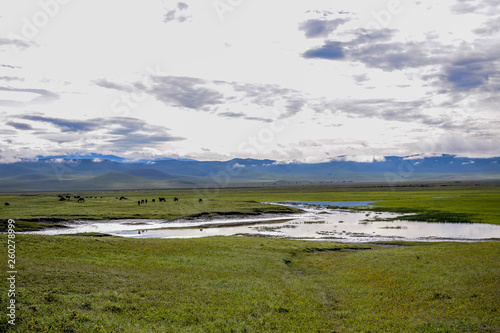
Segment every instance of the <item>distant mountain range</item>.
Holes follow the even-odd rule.
[[[386,156],[384,161],[364,162],[346,161],[341,157],[329,162],[312,164],[298,163],[281,163],[273,160],[235,159],[228,161],[200,161],[185,159],[164,159],[132,161],[121,157],[110,155],[89,154],[85,155],[40,156],[35,160],[29,160],[8,164],[0,164],[0,192],[39,191],[115,190],[120,189],[155,189],[218,186],[237,186],[257,184],[275,184],[317,182],[331,183],[365,181],[382,181],[392,184],[404,181],[463,180],[500,179],[500,157],[490,158],[461,158],[451,155],[428,157],[414,156],[408,157]]]

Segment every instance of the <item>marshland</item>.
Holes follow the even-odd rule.
[[[423,331],[489,332],[499,330],[500,244],[493,236],[478,242],[439,241],[371,240],[360,242],[337,242],[334,238],[313,241],[276,236],[281,231],[297,229],[288,217],[303,214],[304,206],[276,205],[265,202],[304,201],[325,201],[329,202],[370,201],[370,206],[349,206],[349,212],[370,219],[388,212],[405,218],[406,223],[424,225],[425,221],[470,226],[499,225],[500,184],[488,183],[435,183],[428,187],[402,187],[386,189],[371,185],[331,186],[323,185],[268,187],[224,188],[208,196],[202,190],[140,191],[77,193],[87,199],[81,204],[74,199],[59,201],[58,193],[34,193],[1,196],[10,205],[1,207],[1,219],[16,219],[18,325],[14,329],[5,323],[2,329],[8,331],[121,332],[151,332],[269,331],[296,332]],[[161,239],[111,236],[101,232],[60,235],[22,234],[26,231],[56,229],[69,221],[93,221],[131,219],[173,221],[187,224],[185,230],[199,230],[188,227],[203,220],[215,224],[228,219],[256,219],[277,218],[272,224],[255,221],[249,227],[262,230],[264,234]],[[319,210],[316,220],[304,220],[302,226],[324,228],[327,221]],[[159,197],[173,198],[161,203],[150,200]],[[320,209],[333,211],[344,208],[328,206]],[[140,198],[149,198],[148,204],[138,205]],[[393,223],[387,215],[386,221],[374,221],[369,223]],[[132,230],[141,229],[141,225],[127,224]],[[347,220],[337,220],[338,227],[348,224]],[[378,231],[398,232],[397,227],[384,229]],[[2,294],[2,305],[7,299],[7,294]]]

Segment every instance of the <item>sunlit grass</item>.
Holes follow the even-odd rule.
[[[170,196],[166,202],[158,202],[158,197],[148,196],[144,194],[133,196],[127,196],[127,200],[120,200],[108,193],[96,198],[85,198],[85,203],[79,203],[74,198],[61,202],[56,195],[18,196],[6,196],[1,198],[9,203],[9,206],[0,207],[0,230],[5,231],[7,219],[15,219],[18,231],[29,230],[37,230],[44,227],[57,226],[57,222],[74,219],[93,219],[97,220],[116,219],[162,219],[169,220],[181,218],[192,218],[201,216],[208,217],[231,215],[253,215],[267,213],[289,213],[299,211],[292,208],[281,206],[265,204],[253,201],[233,201],[209,199],[199,202],[198,197],[182,197],[179,202],[174,202]],[[138,205],[138,200],[148,199],[148,203]],[[157,202],[151,202],[154,197]],[[43,224],[37,222],[42,220]]]
[[[500,242],[466,244],[462,243],[411,244],[407,246],[390,248],[374,245],[360,245],[239,237],[214,237],[199,239],[124,239],[112,237],[82,237],[18,235],[17,254],[18,323],[12,332],[41,332],[45,331],[72,332],[269,332],[361,332],[365,331],[384,332],[491,332],[500,330],[500,279]],[[0,296],[4,305],[8,295],[2,292]],[[9,327],[2,321],[3,329]]]
[[[500,184],[495,182],[483,183],[466,183],[426,184],[430,187],[386,187],[382,188],[367,184],[349,187],[331,186],[293,186],[277,188],[249,189],[245,191],[228,189],[226,193],[231,193],[231,197],[244,200],[280,201],[290,200],[303,201],[377,201],[374,209],[380,211],[400,212],[404,214],[413,213],[421,214],[415,217],[408,217],[409,220],[440,222],[472,222],[500,224]]]
[[[426,184],[430,187],[387,187],[381,188],[374,184],[354,185],[352,187],[323,185],[251,187],[241,188],[213,188],[155,191],[97,192],[86,192],[81,196],[95,196],[86,199],[85,203],[77,203],[75,199],[59,202],[56,194],[22,195],[0,196],[0,220],[5,228],[5,221],[10,218],[21,220],[19,226],[23,225],[27,228],[35,229],[41,227],[34,222],[42,220],[48,223],[56,223],[60,220],[75,219],[115,219],[134,218],[157,219],[172,219],[184,217],[224,215],[229,213],[244,214],[291,212],[292,210],[284,207],[265,205],[259,202],[292,200],[301,201],[377,201],[374,210],[398,212],[403,214],[418,213],[415,217],[407,216],[409,220],[440,222],[475,222],[500,224],[500,182],[485,182],[480,184],[469,183]],[[148,204],[138,205],[137,200],[148,199]],[[166,197],[167,201],[163,203],[158,202],[158,197]],[[173,202],[174,196],[180,197],[180,202]],[[123,195],[129,200],[117,200]],[[11,206],[5,206],[2,202],[9,202]],[[204,198],[201,203],[198,198]],[[152,203],[154,197],[157,202]]]

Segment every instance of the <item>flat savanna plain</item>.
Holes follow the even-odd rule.
[[[112,237],[56,236],[21,235],[16,236],[17,279],[16,283],[17,323],[13,328],[3,318],[0,331],[99,332],[364,332],[500,332],[500,243],[495,241],[475,243],[417,243],[395,242],[359,245],[248,237],[213,237],[197,239],[128,239]],[[83,196],[99,196],[79,204],[75,200],[59,202],[56,194],[22,195],[7,195],[0,198],[11,205],[0,208],[0,219],[12,218],[26,221],[25,228],[40,225],[35,219],[53,220],[73,218],[103,219],[110,218],[171,218],[249,213],[278,212],[259,202],[289,200],[328,201],[380,200],[375,209],[405,213],[415,212],[426,220],[499,223],[500,185],[495,183],[429,183],[394,187],[372,184],[341,186],[320,185],[162,191],[77,193]],[[150,199],[166,196],[167,202],[151,204]],[[2,304],[8,304],[7,292],[0,292]],[[148,204],[137,206],[137,200],[148,198]],[[5,234],[1,240],[6,255],[7,239]],[[3,291],[7,290],[6,279],[2,279]],[[174,195],[180,198],[180,202],[173,202]],[[130,200],[118,200],[123,195]]]
[[[0,195],[0,230],[5,231],[7,219],[12,218],[17,221],[18,231],[44,228],[61,221],[73,219],[93,219],[97,220],[135,218],[172,220],[180,218],[211,217],[233,215],[252,215],[266,213],[290,213],[296,210],[286,207],[264,204],[260,202],[294,200],[303,201],[378,201],[371,210],[398,212],[404,214],[411,213],[415,215],[406,215],[405,219],[418,221],[483,223],[500,224],[500,182],[484,182],[474,183],[451,182],[447,183],[400,184],[389,186],[385,183],[340,185],[307,185],[228,188],[211,187],[196,189],[188,189],[141,191],[53,193],[33,193],[6,195]],[[66,201],[58,201],[58,194],[71,195],[71,199]],[[79,195],[85,199],[85,203],[78,203],[73,195]],[[147,199],[149,203],[138,206],[137,201]],[[167,202],[160,203],[158,197],[164,197]],[[178,203],[173,201],[173,197],[179,197]],[[127,200],[118,200],[125,196]],[[154,204],[151,199],[157,199]]]

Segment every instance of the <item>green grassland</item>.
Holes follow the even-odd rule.
[[[500,243],[423,243],[407,246],[357,245],[246,237],[211,237],[199,239],[127,239],[111,237],[85,237],[17,235],[17,316],[15,329],[2,318],[0,331],[18,332],[311,332],[500,332]],[[2,306],[8,301],[6,292],[1,292]],[[8,287],[2,278],[2,290]],[[6,237],[2,237],[2,244],[5,248]]]
[[[419,213],[413,217],[405,215],[405,219],[420,221],[447,222],[460,222],[500,224],[500,182],[470,183],[452,182],[454,183],[440,183],[410,184],[388,187],[378,184],[366,184],[343,186],[315,186],[309,185],[278,188],[268,187],[264,189],[242,191],[233,190],[231,197],[243,200],[255,200],[259,198],[264,201],[279,201],[292,200],[315,201],[377,201],[371,210],[403,213]]]
[[[250,237],[211,237],[196,239],[129,239],[92,234],[77,236],[49,236],[16,234],[16,327],[9,326],[5,315],[0,322],[0,332],[358,332],[500,332],[500,242],[460,243],[417,243],[395,242],[360,245]],[[375,210],[418,213],[421,219],[455,222],[482,222],[500,224],[500,184],[493,182],[480,183],[436,183],[390,186],[386,184],[311,185],[228,188],[209,187],[200,189],[71,193],[96,197],[79,204],[74,200],[59,202],[56,193],[13,194],[0,196],[0,220],[16,219],[16,231],[46,227],[66,219],[168,218],[292,212],[289,208],[259,203],[267,201],[335,201],[378,200]],[[2,308],[8,301],[6,279],[2,277],[0,297]],[[1,238],[7,263],[7,237],[4,233]],[[167,203],[152,203],[151,198],[166,197]],[[137,206],[137,200],[148,199],[148,204]],[[117,200],[124,195],[128,200]]]
[[[228,189],[224,194],[234,199],[245,200],[278,201],[292,200],[307,201],[378,201],[371,210],[403,213],[418,213],[411,217],[405,215],[405,219],[419,221],[442,222],[459,222],[500,224],[500,183],[496,182],[466,183],[458,182],[445,183],[401,184],[394,186],[386,186],[386,184],[366,184],[337,186],[325,185],[321,186],[317,185],[270,187],[255,189],[246,189],[246,192],[239,189]]]
[[[371,210],[397,212],[403,214],[407,220],[443,222],[460,222],[500,224],[500,182],[467,183],[457,182],[449,183],[399,184],[392,186],[385,184],[307,185],[228,188],[210,187],[196,189],[139,191],[87,192],[71,193],[94,197],[85,199],[85,203],[77,203],[75,199],[59,202],[56,193],[18,194],[0,196],[0,230],[5,230],[7,219],[11,218],[17,221],[19,230],[34,230],[52,226],[62,220],[75,219],[123,219],[127,218],[166,219],[186,218],[202,216],[273,213],[287,213],[295,211],[290,208],[264,204],[260,202],[293,200],[314,201],[378,201]],[[138,206],[137,200],[148,199],[148,204]],[[158,197],[166,197],[167,203],[158,203]],[[177,203],[172,200],[175,195],[181,200]],[[117,200],[123,195],[129,200]],[[9,202],[10,206],[5,206],[2,201]],[[152,198],[156,198],[157,203],[152,203]],[[412,217],[407,213],[418,213]],[[198,198],[203,198],[203,202],[198,202]]]
[[[290,213],[299,211],[293,208],[260,203],[255,201],[234,201],[206,199],[200,203],[197,197],[181,197],[180,201],[174,202],[171,196],[167,202],[152,202],[153,196],[145,194],[131,196],[127,196],[127,200],[120,200],[115,197],[101,193],[102,197],[86,198],[84,203],[79,203],[74,198],[60,202],[56,195],[16,196],[6,196],[1,198],[10,205],[0,207],[0,230],[5,232],[8,218],[16,220],[17,231],[38,230],[49,227],[60,226],[59,222],[74,219],[104,220],[109,219],[161,219],[170,220],[182,218],[209,217],[236,215],[254,215],[268,213]],[[138,200],[149,199],[147,204],[138,205]]]

